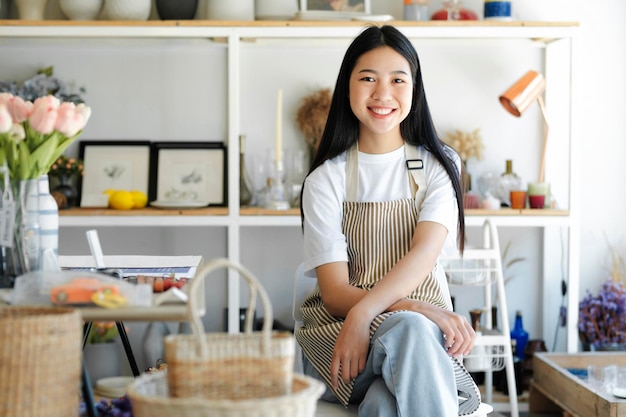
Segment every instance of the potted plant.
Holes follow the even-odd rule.
[[[52,194],[55,198],[60,209],[65,209],[75,206],[77,195],[74,186],[74,180],[76,175],[80,176],[83,172],[83,161],[79,159],[61,155],[52,165],[48,173],[48,176],[55,179],[58,184],[51,190]]]

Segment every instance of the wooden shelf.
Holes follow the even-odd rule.
[[[35,21],[12,19],[0,20],[0,26],[31,27],[36,26],[49,27],[53,26],[72,27],[110,27],[114,26],[131,27],[258,27],[360,27],[369,23],[381,23],[379,22],[357,21],[325,21],[303,20],[273,21],[233,21],[211,20],[171,20],[123,21],[103,20],[81,21],[59,20],[49,20]],[[501,27],[566,27],[579,26],[579,22],[567,21],[552,22],[536,21],[497,21],[493,20],[465,21],[414,21],[394,20],[385,23],[403,27],[488,27],[492,28]]]
[[[65,210],[59,210],[59,215],[63,217],[76,216],[74,217],[97,216],[173,216],[223,216],[228,215],[228,208],[224,207],[210,207],[190,209],[162,209],[148,207],[141,209],[123,210],[119,210],[104,208],[72,208]]]
[[[186,215],[191,216],[203,216],[207,215],[220,216],[225,216],[229,214],[227,207],[212,207],[189,209],[162,209],[147,207],[143,209],[123,210],[117,210],[105,208],[72,208],[65,210],[60,210],[59,215],[63,217],[72,216],[80,217],[83,216],[182,216]],[[566,210],[544,209],[504,209],[496,210],[468,209],[465,211],[466,217],[479,216],[567,216],[570,212]],[[239,211],[239,216],[300,216],[300,210],[297,208],[291,208],[287,210],[271,210],[260,207],[242,207]]]

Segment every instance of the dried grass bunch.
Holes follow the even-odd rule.
[[[299,128],[303,134],[307,143],[312,149],[316,150],[321,139],[327,119],[332,97],[332,91],[328,88],[324,88],[316,91],[306,96],[302,99],[296,115],[296,121]]]
[[[484,148],[480,131],[480,127],[471,132],[464,132],[460,130],[456,130],[453,132],[448,132],[442,141],[453,148],[459,155],[462,160],[466,161],[470,158],[474,157],[479,160],[482,159],[482,152]]]

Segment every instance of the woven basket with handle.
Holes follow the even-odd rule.
[[[239,334],[217,333],[204,333],[204,329],[198,313],[197,297],[190,297],[187,307],[191,321],[192,335],[170,335],[165,338],[165,358],[168,365],[168,380],[169,394],[173,397],[238,400],[282,396],[290,393],[293,380],[293,367],[295,343],[292,333],[272,331],[273,315],[271,304],[266,292],[255,277],[245,268],[226,259],[219,258],[208,262],[190,282],[189,294],[193,294],[204,286],[200,284],[213,272],[221,268],[233,268],[247,281],[250,288],[245,328],[245,332]],[[261,332],[252,332],[252,319],[257,293],[263,303],[264,315],[264,322]]]

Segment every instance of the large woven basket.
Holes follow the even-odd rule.
[[[132,404],[134,417],[280,417],[313,417],[316,411],[317,401],[325,389],[325,385],[315,379],[302,375],[294,374],[292,385],[293,389],[291,394],[274,397],[243,400],[210,400],[198,398],[175,398],[169,396],[167,378],[169,370],[152,374],[143,374],[127,387],[127,394]]]
[[[245,268],[226,259],[215,259],[206,264],[191,281],[189,291],[190,295],[202,287],[202,281],[218,268],[234,268],[246,280],[250,288],[245,333],[236,334],[220,333],[205,333],[196,304],[197,297],[190,297],[187,306],[193,332],[188,335],[170,335],[165,338],[165,357],[168,367],[169,394],[176,397],[235,400],[279,396],[289,394],[292,386],[295,342],[292,334],[288,332],[273,332],[271,328],[273,321],[272,307],[266,292],[254,276]],[[263,303],[264,317],[262,331],[253,333],[251,319],[254,311],[257,293]]]
[[[81,365],[82,320],[78,312],[68,308],[5,307],[0,309],[0,417],[64,417],[76,415],[79,409]]]

